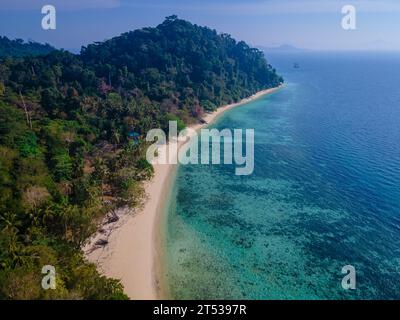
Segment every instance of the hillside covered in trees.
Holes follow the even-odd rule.
[[[42,44],[35,42],[29,41],[31,42],[25,42],[21,39],[10,40],[6,37],[0,36],[0,58],[11,57],[23,57],[31,55],[32,56],[44,55],[50,53],[56,49],[48,44]]]
[[[143,139],[149,129],[160,127],[167,130],[169,120],[178,120],[181,126],[198,121],[202,114],[224,104],[237,101],[260,90],[276,86],[283,81],[266,61],[262,52],[208,28],[197,26],[171,15],[160,26],[128,32],[104,42],[92,44],[82,49],[81,54],[75,55],[65,51],[55,50],[43,56],[28,55],[22,59],[18,46],[9,50],[15,56],[0,59],[0,299],[47,299],[60,298],[83,299],[125,299],[123,288],[118,281],[100,276],[93,264],[85,262],[80,248],[96,229],[100,220],[109,211],[122,206],[139,207],[144,196],[142,182],[152,176],[153,169],[145,159],[146,146]],[[54,265],[57,271],[57,290],[42,290],[41,285],[41,268],[45,265]]]

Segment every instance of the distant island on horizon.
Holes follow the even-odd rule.
[[[291,53],[306,52],[310,52],[314,51],[312,49],[302,48],[297,47],[289,44],[281,44],[283,45],[275,46],[257,46],[257,48],[258,48],[267,54],[270,53]]]

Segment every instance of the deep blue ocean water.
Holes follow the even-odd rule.
[[[171,298],[288,299],[400,299],[400,55],[384,53],[377,54],[357,53],[300,53],[268,56],[269,62],[284,76],[286,83],[282,90],[224,114],[213,127],[220,128],[255,128],[255,170],[251,176],[234,176],[234,166],[220,165],[180,165],[168,208],[166,228],[166,277]],[[341,285],[343,275],[340,270],[346,265],[353,265],[356,270],[356,290],[344,290]],[[293,69],[293,62],[299,62],[300,69]]]

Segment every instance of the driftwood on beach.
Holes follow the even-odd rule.
[[[108,240],[104,239],[100,239],[96,241],[95,244],[95,245],[100,246],[104,246],[108,244]]]
[[[119,208],[121,209],[112,210],[106,215],[99,225],[100,227],[83,249],[86,254],[90,254],[94,251],[100,248],[103,248],[109,245],[109,238],[113,231],[117,229],[120,224],[118,223],[123,215],[127,213],[127,211],[132,211],[128,208]]]

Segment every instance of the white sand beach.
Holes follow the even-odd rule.
[[[145,182],[145,190],[148,197],[142,209],[137,214],[122,214],[120,219],[109,236],[107,245],[95,250],[89,250],[93,245],[93,241],[84,248],[88,260],[96,263],[100,272],[109,277],[120,279],[124,286],[125,292],[131,299],[159,299],[165,297],[162,284],[159,275],[162,268],[160,262],[163,248],[160,233],[160,224],[165,204],[177,166],[169,164],[163,165],[154,165],[154,176],[151,181]],[[194,125],[190,128],[197,130],[211,123],[226,111],[278,90],[282,86],[261,91],[250,97],[239,102],[218,108],[215,112],[206,114],[204,118],[206,123]],[[178,143],[178,148],[182,143]]]

